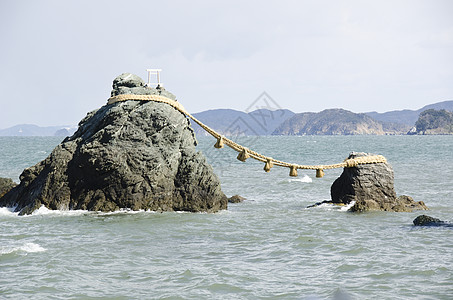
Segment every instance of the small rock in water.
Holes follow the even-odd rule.
[[[240,203],[247,199],[243,197],[238,195],[235,195],[231,197],[228,200],[229,203]]]
[[[421,215],[419,216],[413,220],[413,224],[416,226],[437,226],[446,224],[445,222],[440,220],[440,219],[435,218],[425,215]]]

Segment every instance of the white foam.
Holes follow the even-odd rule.
[[[27,243],[22,246],[19,247],[19,250],[25,252],[30,253],[43,252],[48,250],[42,247],[38,244],[32,243]]]
[[[42,205],[39,209],[35,210],[31,215],[25,215],[21,217],[42,216],[48,215],[53,216],[78,216],[83,215],[89,213],[96,213],[94,212],[90,212],[86,210],[51,210]],[[15,208],[13,207],[0,207],[0,217],[4,216],[11,217],[18,216],[20,212],[14,212]]]
[[[143,209],[139,210],[133,210],[129,208],[122,208],[118,210],[110,212],[99,212],[101,211],[96,212],[92,212],[92,213],[96,213],[102,215],[113,215],[126,214],[130,214],[149,213],[156,213],[156,211],[144,210]]]
[[[35,210],[31,215],[32,216],[43,216],[47,215],[66,216],[78,216],[83,215],[88,213],[88,211],[86,210],[51,210],[46,207],[43,204],[39,209]]]
[[[312,182],[312,178],[311,178],[307,175],[306,174],[302,177],[286,179],[289,181],[287,182],[295,182],[310,183]]]
[[[0,216],[17,216],[18,214],[18,212],[14,212],[14,209],[16,208],[6,207],[0,207]]]
[[[5,254],[16,253],[32,253],[43,252],[47,250],[38,244],[30,242],[19,246],[13,247],[1,247],[0,249],[0,253],[1,255]]]
[[[339,209],[342,211],[348,211],[356,202],[357,201],[352,201],[347,205],[343,206]]]
[[[342,206],[330,203],[323,203],[319,205],[307,208],[308,209],[313,209],[313,208],[317,209],[334,210],[346,212],[347,211],[355,204],[355,201],[351,201],[348,205],[344,205]]]
[[[126,214],[130,215],[139,214],[153,214],[160,213],[159,211],[145,210],[133,210],[129,208],[123,208],[115,211],[109,212],[94,211],[82,210],[52,210],[42,205],[41,207],[33,212],[29,215],[24,215],[20,217],[52,216],[72,216],[95,215],[119,215]],[[0,217],[5,216],[18,217],[20,212],[14,212],[15,208],[0,207]],[[191,214],[194,212],[182,211],[176,211],[172,212],[168,211],[167,213],[186,213]],[[228,211],[224,209],[223,213],[228,213]],[[199,213],[205,213],[204,211]]]

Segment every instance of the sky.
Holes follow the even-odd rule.
[[[208,1],[92,0],[86,1],[0,0],[0,129],[18,124],[55,125],[75,125],[89,112],[106,104],[114,78],[124,72],[137,74],[147,81],[147,68],[162,68],[161,79],[164,87],[173,93],[190,113],[226,107],[244,112],[265,91],[276,106],[298,112],[316,112],[329,108],[342,108],[356,112],[418,109],[428,104],[453,99],[453,0],[360,0],[338,1],[317,0],[281,1]]]

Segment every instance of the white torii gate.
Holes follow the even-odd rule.
[[[157,84],[155,85],[160,86],[163,84],[160,81],[160,71],[161,73],[162,69],[146,69],[146,70],[148,73],[148,80],[147,84],[150,88],[151,86],[151,84]],[[151,77],[152,75],[156,75],[157,77],[157,82],[155,83],[151,83]]]

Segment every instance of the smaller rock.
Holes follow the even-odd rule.
[[[134,74],[128,73],[123,73],[115,78],[113,82],[113,87],[114,89],[120,86],[132,88],[135,87],[143,87],[146,85],[144,81],[138,76]]]
[[[235,195],[231,197],[228,200],[229,203],[240,203],[247,199],[243,197],[238,195]]]
[[[144,81],[138,76],[130,73],[123,73],[114,79],[112,87],[111,96],[115,96],[123,94],[146,95],[158,95],[166,97],[176,101],[176,96],[166,90],[161,86],[154,88],[148,87]]]
[[[20,210],[19,215],[19,216],[30,215],[35,211],[39,209],[43,204],[38,200],[35,201],[29,204]]]
[[[439,226],[447,224],[445,222],[440,220],[440,219],[435,218],[425,215],[421,215],[419,216],[413,220],[413,224],[416,226]]]
[[[351,207],[350,212],[380,211],[379,210],[385,211],[404,212],[412,212],[415,210],[429,210],[429,208],[425,205],[423,201],[416,202],[411,196],[402,195],[397,197],[393,203],[385,203],[381,204],[376,201],[372,199],[363,199],[359,200]]]
[[[2,197],[13,188],[18,185],[11,179],[9,178],[0,178],[0,198]]]
[[[396,205],[392,207],[392,210],[398,212],[411,212],[415,210],[429,210],[429,209],[422,200],[417,202],[411,197],[406,195],[400,195],[396,200]]]

